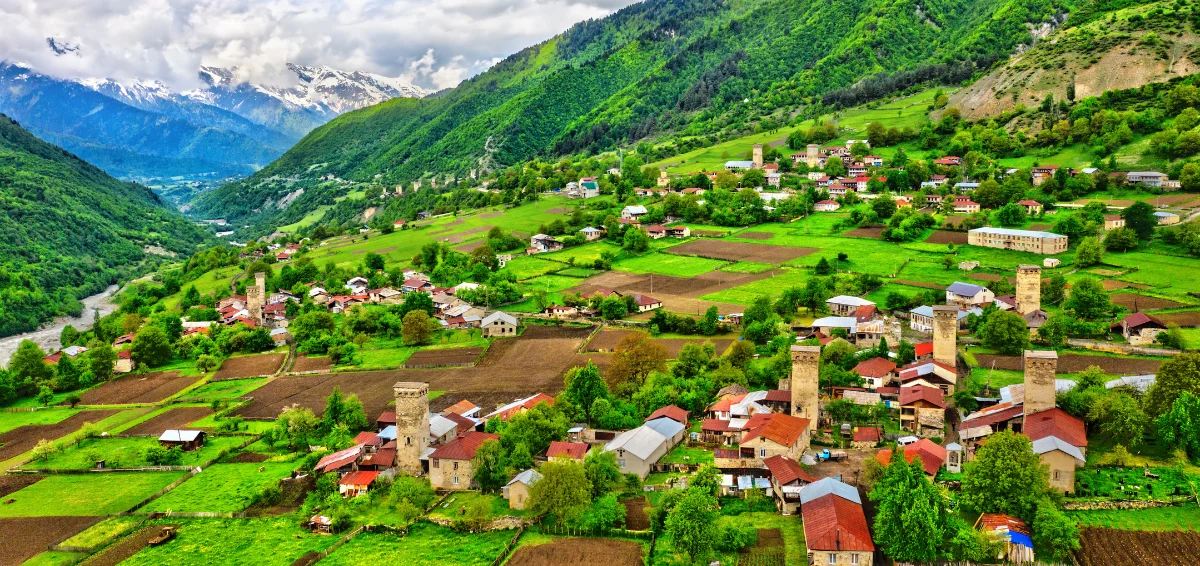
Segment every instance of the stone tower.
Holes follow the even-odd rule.
[[[806,160],[807,164],[810,169],[814,169],[818,167],[819,163],[819,144],[807,144]]]
[[[1017,269],[1016,286],[1016,292],[1017,312],[1023,316],[1040,309],[1041,268],[1036,265],[1019,265]]]
[[[394,385],[395,400],[397,455],[396,466],[405,472],[414,475],[420,475],[422,471],[420,457],[430,440],[428,384],[421,382],[399,382]]]
[[[797,417],[809,419],[809,430],[815,430],[817,425],[819,410],[819,368],[820,346],[807,346],[791,345],[792,366],[790,382],[791,402],[791,413]]]
[[[667,187],[670,183],[670,179],[665,168],[660,168],[660,174],[657,180],[657,187]]]
[[[1055,408],[1056,402],[1055,376],[1058,357],[1056,351],[1041,351],[1025,350],[1024,355],[1024,412],[1026,416],[1042,411]]]
[[[933,360],[956,368],[956,351],[958,307],[949,305],[938,305],[933,307],[934,322],[933,337]]]
[[[247,286],[246,291],[247,296],[246,307],[250,318],[262,326],[264,319],[265,289],[265,273],[261,272],[254,273],[255,281],[253,285]]]
[[[753,162],[755,168],[762,168],[764,163],[763,152],[763,144],[755,144],[753,147]]]

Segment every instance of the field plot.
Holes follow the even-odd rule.
[[[175,538],[167,544],[155,547],[146,547],[133,556],[121,562],[124,566],[157,566],[167,564],[174,566],[206,566],[214,564],[253,564],[257,566],[287,566],[307,554],[324,550],[337,541],[336,537],[313,535],[302,529],[294,518],[266,519],[178,519],[171,519],[169,523],[180,525]]]
[[[321,565],[346,566],[360,566],[364,564],[401,564],[409,566],[487,566],[491,564],[514,535],[514,531],[493,531],[475,534],[459,533],[448,528],[426,523],[418,523],[413,525],[405,537],[388,534],[365,533],[356,537],[321,561]]]
[[[160,402],[190,386],[199,380],[195,377],[180,377],[177,372],[156,372],[143,375],[129,374],[87,391],[80,396],[84,405],[104,405]]]
[[[625,528],[631,530],[647,530],[651,527],[646,508],[650,506],[645,496],[639,495],[638,496],[621,500],[621,502],[626,509]]]
[[[151,465],[145,458],[146,450],[159,445],[156,437],[104,437],[85,440],[48,456],[44,459],[28,463],[23,466],[28,469],[61,470],[87,470],[93,468],[98,460],[104,460],[107,468],[113,469],[146,467]],[[230,437],[208,436],[203,448],[183,453],[179,466],[193,466],[203,464],[215,458],[223,450],[231,449],[248,440],[244,437]]]
[[[236,357],[225,360],[221,367],[213,376],[214,381],[229,379],[259,377],[272,375],[278,371],[286,358],[286,354],[263,354],[251,356]]]
[[[0,475],[0,497],[7,496],[8,494],[16,492],[40,481],[45,476],[25,475]]]
[[[968,234],[965,232],[942,230],[935,230],[931,235],[924,240],[925,243],[934,244],[948,244],[952,243],[956,245],[965,245],[968,241]]]
[[[1151,289],[1151,286],[1110,279],[1105,279],[1100,282],[1106,291],[1114,291],[1127,288],[1131,288],[1141,290]],[[1140,295],[1133,295],[1140,298]]]
[[[1182,311],[1184,312],[1164,313],[1155,313],[1154,316],[1166,324],[1174,323],[1182,327],[1193,327],[1200,326],[1200,311]]]
[[[669,358],[676,358],[684,346],[690,343],[700,345],[707,341],[713,343],[717,354],[720,355],[732,344],[733,340],[726,338],[652,338],[653,342],[662,345],[667,351]],[[622,339],[639,331],[631,330],[606,330],[600,331],[587,345],[587,351],[602,352],[613,352]]]
[[[98,422],[118,412],[117,410],[106,410],[102,411],[82,411],[70,417],[53,424],[21,426],[10,431],[0,434],[0,461],[4,461],[29,451],[42,439],[54,440],[73,432],[82,427],[85,422]]]
[[[485,348],[461,348],[426,350],[417,351],[410,356],[405,364],[405,368],[422,368],[464,366],[473,366],[483,352]]]
[[[116,566],[125,560],[135,555],[143,549],[148,547],[150,541],[159,535],[164,525],[149,525],[141,528],[115,544],[106,548],[100,553],[82,563],[87,566]]]
[[[140,510],[147,512],[239,512],[250,506],[255,496],[266,486],[278,483],[280,479],[288,477],[297,465],[290,463],[219,463],[206,468],[177,487]]]
[[[781,530],[777,528],[770,529],[757,529],[757,541],[755,545],[744,548],[739,552],[737,566],[763,566],[780,564],[785,562],[785,545]]]
[[[137,526],[147,518],[130,515],[128,516],[114,516],[99,522],[63,542],[63,546],[72,546],[88,548],[94,548],[117,539]]]
[[[745,231],[738,234],[739,238],[755,240],[768,240],[774,237],[776,235],[771,232],[749,231]]]
[[[726,264],[726,261],[688,255],[675,255],[669,250],[665,250],[669,253],[653,253],[621,260],[612,265],[615,270],[636,273],[651,273],[679,277],[692,277],[712,271]]]
[[[509,566],[639,566],[643,563],[643,548],[641,544],[629,540],[582,538],[556,538],[550,543],[522,546],[515,551],[506,563]]]
[[[777,264],[807,256],[820,250],[816,248],[811,248],[712,240],[695,240],[663,250],[667,253],[682,255],[688,255],[732,261],[749,261],[763,263]]]
[[[1168,531],[1183,530],[1200,531],[1200,508],[1193,505],[1174,506],[1134,510],[1101,510],[1073,511],[1068,513],[1069,517],[1076,521],[1082,526],[1144,531]]]
[[[1070,374],[1082,372],[1091,366],[1098,366],[1111,375],[1140,375],[1156,373],[1163,360],[1155,359],[1131,358],[1072,354],[1064,354],[1059,356],[1056,373],[1061,374]],[[1002,370],[1023,371],[1023,362],[1021,356],[1002,356],[986,354],[977,354],[976,358],[980,368],[993,369]]]
[[[245,396],[267,382],[269,378],[249,378],[247,379],[232,379],[204,384],[178,398],[181,401],[210,401],[214,399],[233,399]]]
[[[649,295],[663,302],[666,309],[673,312],[694,314],[702,313],[711,306],[716,306],[720,315],[740,312],[745,309],[738,304],[702,297],[769,278],[780,270],[772,270],[758,273],[732,273],[721,271],[713,271],[690,278],[684,278],[661,275],[652,278],[648,275],[612,271],[585,280],[569,291],[589,295],[601,288],[613,289],[624,294],[637,293]]]
[[[1081,549],[1074,554],[1078,566],[1117,566],[1153,564],[1157,566],[1190,566],[1195,564],[1200,552],[1200,533],[1188,531],[1130,531],[1089,527],[1081,530]]]
[[[376,416],[395,400],[393,386],[398,381],[417,381],[429,383],[432,391],[452,391],[461,393],[482,407],[488,407],[476,399],[503,398],[510,401],[515,397],[540,392],[555,394],[562,389],[562,377],[569,368],[586,363],[588,356],[581,356],[575,352],[592,330],[588,326],[583,328],[531,326],[518,338],[495,340],[475,368],[410,369],[372,372],[346,372],[276,378],[255,392],[254,401],[235,412],[247,418],[275,418],[284,407],[297,403],[319,413],[323,413],[326,398],[336,385],[344,392],[358,395],[369,418]]]
[[[327,356],[311,357],[303,354],[298,355],[291,369],[291,373],[302,373],[318,371],[329,371],[332,367],[332,360]]]
[[[1130,293],[1119,293],[1111,295],[1110,299],[1113,304],[1124,307],[1132,311],[1141,311],[1161,309],[1170,309],[1188,306],[1186,304],[1166,299]]]
[[[885,227],[868,227],[864,228],[857,228],[846,232],[841,235],[848,237],[872,239],[881,239]]]
[[[171,409],[148,420],[123,431],[121,436],[160,435],[167,430],[188,428],[189,424],[212,415],[213,411],[208,407],[185,407]]]
[[[22,426],[39,425],[50,425],[58,423],[76,414],[78,409],[62,408],[52,408],[33,411],[15,412],[0,412],[0,434]]]
[[[0,564],[10,565],[19,564],[47,550],[48,546],[59,542],[99,521],[99,517],[79,516],[81,517],[29,517],[0,519],[0,531],[3,542],[0,546]]]
[[[4,500],[13,499],[13,503],[0,506],[0,517],[81,516],[91,516],[112,514],[124,512],[183,476],[184,472],[131,472],[125,473],[54,475],[7,496]]]

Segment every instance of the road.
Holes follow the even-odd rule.
[[[101,318],[115,311],[118,306],[110,302],[110,298],[118,291],[119,287],[114,284],[101,293],[83,299],[84,307],[79,317],[60,317],[48,325],[34,331],[8,337],[0,338],[0,366],[6,366],[22,340],[32,340],[48,352],[60,349],[59,337],[63,328],[69,323],[79,330],[91,329],[97,308]]]

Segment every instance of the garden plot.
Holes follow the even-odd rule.
[[[700,345],[707,341],[713,342],[717,355],[721,355],[734,341],[726,338],[710,338],[700,337],[698,338],[652,338],[651,340],[665,348],[669,358],[676,358],[684,346],[690,343]],[[639,333],[639,331],[631,330],[613,330],[607,329],[599,332],[588,344],[586,348],[588,352],[613,352],[619,344],[621,340],[630,335]]]
[[[485,349],[477,347],[475,348],[461,348],[422,350],[413,353],[405,364],[405,368],[423,368],[446,367],[473,366]]]
[[[105,405],[147,403],[157,403],[170,397],[199,381],[198,377],[180,377],[177,372],[156,372],[143,375],[129,374],[84,392],[81,396],[83,405]]]
[[[364,564],[403,564],[407,566],[487,566],[493,563],[514,535],[514,531],[491,531],[480,533],[460,533],[449,528],[427,523],[418,523],[409,528],[408,534],[402,537],[384,533],[363,533],[339,548],[321,561],[322,566],[360,566]],[[604,566],[620,566],[615,563]]]
[[[846,232],[841,235],[848,237],[872,239],[881,239],[885,227],[867,227],[863,228],[857,228]]]
[[[98,422],[120,411],[114,410],[104,410],[102,411],[84,411],[76,414],[55,424],[22,426],[0,435],[0,461],[4,461],[24,453],[34,448],[39,440],[54,440],[76,431],[87,422]]]
[[[947,244],[964,245],[968,243],[968,234],[965,232],[942,230],[935,230],[931,235],[924,240],[924,243],[935,244]]]
[[[740,238],[755,240],[768,240],[774,237],[775,233],[769,232],[749,231],[745,231],[738,234],[739,239]]]
[[[1182,311],[1184,312],[1162,313],[1155,313],[1154,316],[1166,324],[1175,324],[1181,327],[1195,327],[1200,326],[1200,311]]]
[[[48,546],[59,542],[87,528],[100,520],[100,517],[80,516],[76,517],[28,517],[0,519],[0,538],[4,539],[0,547],[0,564],[19,564],[47,550]]]
[[[650,522],[646,510],[650,505],[645,496],[639,495],[634,497],[621,500],[621,502],[626,509],[625,528],[631,530],[646,530],[650,529]]]
[[[6,496],[5,501],[12,500],[12,503],[0,505],[0,517],[42,517],[47,516],[64,517],[97,516],[124,512],[158,492],[173,482],[184,476],[185,472],[129,472],[124,473],[74,474],[51,475],[36,483]]]
[[[556,538],[551,542],[543,544],[520,546],[505,563],[509,566],[641,566],[644,562],[642,545],[633,541],[614,539],[582,538]]]
[[[196,512],[233,513],[242,511],[252,504],[257,495],[267,486],[278,484],[280,479],[288,477],[297,464],[289,463],[218,463],[206,468],[177,487],[140,510],[146,512]]]
[[[1130,293],[1120,293],[1111,295],[1110,299],[1113,304],[1120,306],[1132,311],[1140,311],[1186,307],[1188,305],[1171,300]]]
[[[807,256],[820,250],[816,248],[809,248],[713,240],[694,240],[683,244],[666,249],[666,253],[695,256],[732,261],[749,261],[761,263],[778,264]]]
[[[1145,290],[1153,288],[1151,286],[1110,279],[1105,279],[1100,282],[1106,291],[1114,291],[1126,288],[1131,288],[1139,290]],[[1135,295],[1133,296],[1142,297],[1139,295]]]
[[[286,358],[286,354],[263,354],[251,356],[236,357],[225,360],[221,367],[213,376],[213,381],[229,379],[260,377],[273,375],[279,370]]]
[[[1056,370],[1057,374],[1071,374],[1081,372],[1092,366],[1098,366],[1106,373],[1110,375],[1142,375],[1156,373],[1163,360],[1155,359],[1132,358],[1073,354],[1064,354],[1059,356]],[[1023,361],[1021,356],[1004,356],[985,354],[977,354],[976,359],[980,368],[1019,371],[1023,371]]]
[[[0,498],[34,484],[44,478],[44,476],[26,475],[0,475]]]
[[[109,469],[123,469],[147,467],[152,465],[146,458],[146,454],[149,449],[159,446],[157,435],[153,437],[119,437],[113,436],[88,439],[52,454],[43,459],[25,464],[21,467],[29,469],[54,470],[88,470],[94,468],[97,461],[103,460]],[[231,450],[246,441],[247,437],[208,436],[203,446],[196,450],[183,452],[181,460],[178,465],[185,466],[201,465],[216,458],[222,450]]]
[[[1153,564],[1157,566],[1193,566],[1200,555],[1200,533],[1188,531],[1131,531],[1090,527],[1082,529],[1080,540],[1082,546],[1075,554],[1075,562],[1080,566],[1116,566]]]
[[[291,373],[300,373],[329,371],[332,367],[332,360],[327,356],[312,357],[305,355],[298,355],[291,369]]]
[[[123,431],[120,435],[127,436],[137,436],[152,435],[157,437],[167,430],[182,429],[189,428],[189,424],[212,415],[213,411],[208,407],[184,407],[171,409],[148,420]]]
[[[274,519],[170,519],[168,523],[179,525],[176,537],[166,544],[146,548],[119,563],[125,566],[157,566],[168,564],[175,566],[206,566],[216,564],[252,564],[256,566],[288,566],[306,555],[323,551],[338,541],[338,537],[315,535],[302,528],[294,517]]]
[[[613,271],[587,279],[570,290],[587,296],[599,289],[613,289],[623,294],[637,293],[651,296],[663,302],[664,308],[671,312],[693,314],[701,314],[711,306],[717,306],[719,314],[741,313],[745,308],[735,303],[710,300],[700,297],[756,282],[782,272],[774,269],[757,273],[732,273],[721,271],[712,271],[689,279],[662,275],[653,276]]]

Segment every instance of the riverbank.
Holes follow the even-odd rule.
[[[48,352],[58,350],[61,346],[59,339],[62,329],[69,324],[82,331],[90,329],[96,317],[95,311],[99,310],[99,317],[103,317],[117,310],[118,306],[110,301],[120,288],[116,285],[112,285],[99,294],[89,296],[82,300],[84,307],[79,317],[60,317],[38,330],[8,337],[0,338],[0,366],[6,366],[20,344],[24,340],[31,340]]]

